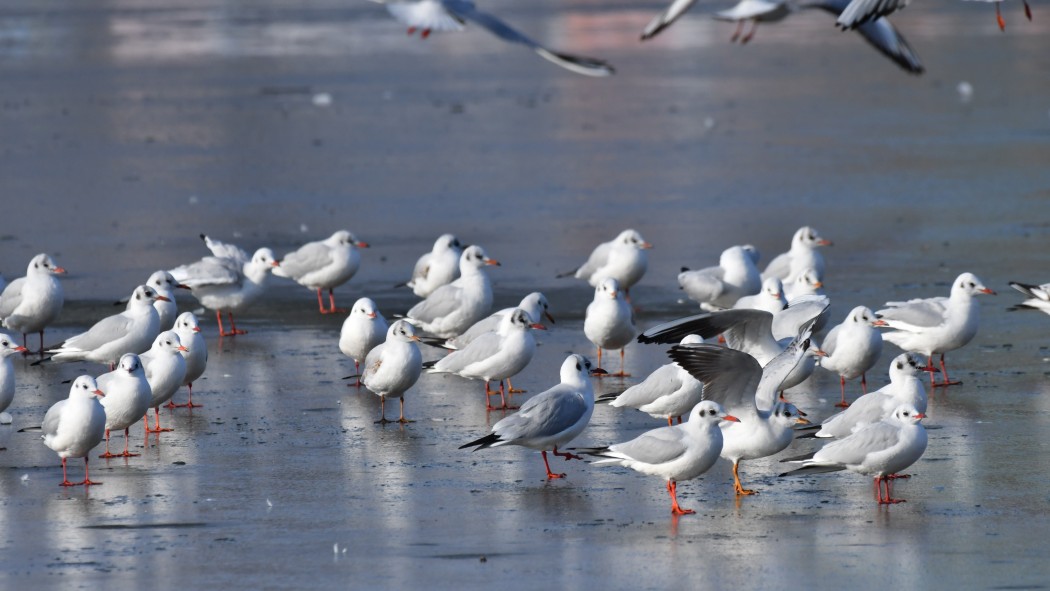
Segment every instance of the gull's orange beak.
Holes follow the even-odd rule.
[[[370,313],[369,312],[366,316],[371,319],[373,319],[377,317],[377,314],[374,312]]]
[[[995,291],[988,288],[984,288],[978,291],[981,293],[992,295],[997,295]]]
[[[538,323],[533,323],[528,326],[532,329],[541,330],[547,330],[546,326],[543,325]]]
[[[58,274],[65,274],[68,272],[62,267],[55,267],[53,271],[53,273]]]
[[[182,345],[180,345],[177,350],[180,351],[189,352],[189,349]]]
[[[485,263],[486,265],[495,266],[501,266],[500,262],[497,260],[489,258],[485,258]]]
[[[271,264],[271,266],[275,267],[279,267],[280,266],[280,262],[275,260]]]
[[[801,425],[807,425],[812,423],[809,420],[801,416],[797,418],[796,419],[795,423]]]
[[[821,357],[827,357],[828,355],[826,352],[821,349],[817,348],[814,354]]]
[[[200,327],[194,327],[192,331],[198,333],[202,331],[201,330]]]
[[[93,394],[103,397],[105,396],[104,392],[98,389],[97,389],[93,391]]]
[[[823,283],[822,281],[818,281],[814,284],[813,288],[818,289],[823,287]]]
[[[642,249],[649,249],[653,248],[652,244],[647,242],[643,242],[639,247]]]
[[[166,301],[170,302],[171,300],[165,296],[160,295],[158,294],[154,299],[158,301]]]
[[[364,248],[368,248],[371,246],[366,242],[362,241],[358,241],[354,243],[356,247]]]
[[[720,419],[724,421],[736,422],[740,422],[740,420],[736,417],[732,415],[726,415]]]
[[[920,413],[913,416],[918,419],[924,419],[926,418],[926,414],[924,413]]]
[[[816,243],[820,246],[832,246],[833,242],[829,240],[821,238]]]
[[[23,352],[27,351],[26,347],[22,346],[18,346],[13,350],[16,352]]]
[[[871,323],[871,326],[876,327],[888,327],[889,325],[885,320],[881,319],[877,319]]]

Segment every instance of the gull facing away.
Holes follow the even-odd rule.
[[[507,42],[520,44],[530,48],[543,58],[572,72],[593,77],[604,77],[614,74],[614,68],[602,60],[563,53],[547,48],[516,30],[494,16],[477,9],[473,0],[372,0],[384,5],[394,18],[407,26],[410,35],[419,29],[421,38],[427,38],[432,31],[459,31],[469,21],[484,28],[490,33]]]
[[[474,447],[473,451],[506,445],[517,445],[540,451],[545,465],[548,479],[564,478],[565,474],[553,473],[550,469],[546,453],[550,449],[555,456],[563,457],[567,460],[583,458],[568,452],[559,452],[558,447],[563,446],[581,433],[589,423],[594,407],[594,398],[590,375],[605,373],[599,368],[593,368],[590,361],[581,355],[571,354],[562,364],[560,370],[560,383],[552,388],[534,396],[521,406],[519,411],[498,421],[488,435],[462,445],[459,449]]]
[[[44,444],[58,454],[61,459],[63,474],[61,486],[88,485],[97,485],[102,483],[89,480],[89,452],[103,440],[105,431],[106,413],[98,398],[104,395],[92,376],[83,375],[74,380],[67,398],[57,402],[48,409],[41,427],[21,429],[20,432],[43,432]],[[84,457],[85,473],[84,480],[80,482],[69,482],[67,475],[67,460],[71,457]]]
[[[928,358],[928,367],[933,365],[932,354],[940,354],[940,365],[943,381],[936,384],[932,372],[930,376],[932,386],[946,386],[960,384],[949,380],[944,361],[944,354],[962,347],[969,343],[977,333],[979,322],[979,304],[972,298],[980,294],[996,295],[994,291],[988,288],[972,273],[961,273],[952,285],[949,297],[918,298],[902,302],[887,302],[887,308],[877,311],[876,315],[889,327],[895,329],[883,334],[884,339],[909,352],[921,353]]]
[[[40,338],[38,353],[42,355],[44,351],[43,338],[44,329],[56,319],[64,305],[64,293],[60,282],[56,276],[65,274],[66,270],[56,265],[50,256],[42,253],[34,256],[28,264],[26,276],[14,280],[7,284],[0,295],[0,318],[4,327],[22,333],[24,347],[27,347],[26,334],[38,331]]]
[[[316,290],[320,314],[328,314],[346,311],[335,307],[334,296],[334,289],[350,280],[360,267],[360,257],[359,248],[369,248],[368,243],[359,240],[348,230],[339,230],[323,241],[309,242],[298,249],[285,255],[281,260],[281,264],[273,269],[273,275],[292,279],[301,285],[311,290]],[[329,307],[325,308],[321,294],[324,289],[328,290]]]
[[[597,287],[605,278],[615,278],[626,292],[638,282],[647,270],[648,262],[647,250],[652,248],[651,244],[645,241],[636,230],[628,229],[623,231],[613,240],[599,244],[592,252],[585,263],[575,270],[557,275],[558,278],[572,276],[586,281],[593,287]]]
[[[100,401],[106,413],[105,430],[105,452],[99,458],[131,457],[140,455],[129,452],[129,427],[144,418],[149,408],[152,392],[139,356],[133,353],[127,353],[120,358],[117,368],[96,378],[97,386],[107,394]],[[111,453],[109,448],[110,434],[112,430],[124,430],[124,452],[116,454]]]
[[[398,398],[400,402],[400,416],[397,422],[404,424],[410,422],[404,415],[404,393],[415,384],[422,372],[422,357],[417,344],[419,339],[413,326],[404,320],[397,320],[389,327],[385,341],[371,350],[366,357],[364,371],[361,377],[363,385],[381,398],[381,419],[374,422],[381,424],[392,422],[385,418],[385,400],[389,397]]]
[[[400,284],[394,287],[408,286],[413,292],[418,297],[425,298],[437,288],[452,282],[459,276],[459,260],[464,247],[454,234],[443,234],[435,242],[431,251],[420,256],[414,267],[411,279],[406,284]]]
[[[360,363],[364,361],[370,351],[383,342],[389,327],[385,318],[378,309],[374,301],[366,297],[362,297],[355,302],[342,325],[338,345],[342,353],[354,360],[357,378],[356,387],[361,387],[360,374]]]
[[[694,270],[683,267],[677,277],[679,287],[693,300],[699,303],[701,310],[710,311],[731,308],[742,297],[757,294],[763,286],[760,274],[749,253],[742,246],[733,246],[722,252],[717,266]]]
[[[139,354],[146,351],[159,332],[159,316],[153,305],[154,300],[165,298],[146,285],[139,285],[132,293],[125,311],[105,318],[94,324],[88,331],[69,338],[61,344],[47,351],[52,354],[51,360],[55,362],[84,361],[106,364],[113,368],[122,355],[129,352]]]
[[[722,427],[724,441],[720,455],[731,462],[736,495],[753,495],[756,491],[743,488],[738,474],[740,461],[771,456],[787,448],[794,440],[794,425],[810,423],[793,404],[776,400],[781,384],[808,351],[813,322],[811,321],[801,327],[798,335],[787,348],[763,368],[752,356],[729,348],[711,345],[673,346],[669,356],[705,384],[704,399],[718,402],[739,421]]]
[[[204,307],[215,311],[219,329],[219,336],[232,336],[248,332],[236,328],[232,313],[242,311],[262,295],[271,270],[280,266],[270,248],[259,248],[250,259],[245,251],[235,245],[224,243],[201,234],[201,238],[213,254],[198,261],[172,269],[170,273],[183,284],[187,286]],[[232,329],[226,333],[222,323],[222,311],[226,312]]]
[[[683,416],[688,414],[703,398],[703,384],[678,364],[673,362],[664,365],[654,371],[641,382],[620,393],[611,393],[600,396],[596,402],[608,402],[611,407],[624,408],[634,408],[646,413],[655,418],[667,420],[668,426],[672,425],[672,418],[677,417],[680,425]],[[695,335],[686,335],[679,344],[687,345],[704,343],[702,337]]]
[[[671,512],[675,515],[695,514],[694,510],[681,508],[677,500],[676,491],[678,482],[695,478],[707,472],[717,460],[723,444],[723,431],[719,427],[721,421],[735,422],[737,418],[726,413],[720,404],[708,399],[697,404],[690,412],[688,421],[683,424],[663,427],[649,431],[632,440],[603,447],[576,450],[602,459],[594,461],[594,465],[620,465],[642,473],[666,478],[666,486],[672,502]]]
[[[498,261],[489,257],[481,246],[473,245],[464,250],[460,258],[460,277],[453,282],[435,289],[428,297],[414,306],[406,313],[406,320],[415,326],[430,334],[447,339],[459,335],[490,312],[492,305],[492,293],[491,282],[483,267],[501,265]]]
[[[780,278],[784,284],[785,288],[807,269],[814,269],[818,277],[824,277],[825,263],[820,247],[833,245],[831,241],[821,237],[817,230],[807,225],[798,229],[793,235],[789,251],[780,254],[773,258],[762,273],[762,278],[773,277]]]
[[[822,473],[845,470],[873,476],[879,504],[897,504],[905,500],[892,498],[890,483],[894,476],[914,463],[921,457],[927,446],[927,432],[920,422],[926,416],[911,405],[905,404],[896,408],[890,417],[864,426],[843,439],[834,441],[808,456],[783,461],[800,464],[801,468],[779,475],[784,476]]]
[[[860,377],[863,393],[867,395],[866,374],[878,361],[883,349],[883,336],[874,326],[882,323],[868,307],[858,306],[852,310],[844,321],[831,329],[820,347],[827,355],[820,362],[821,367],[840,376],[841,401],[835,405],[843,408],[849,406],[845,398],[845,381]]]

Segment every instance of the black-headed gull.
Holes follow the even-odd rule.
[[[68,398],[59,401],[50,407],[45,415],[42,426],[38,428],[23,429],[22,431],[42,431],[44,444],[58,454],[61,459],[63,474],[62,486],[86,485],[97,485],[102,483],[89,480],[89,452],[104,439],[106,416],[105,411],[99,401],[99,397],[104,396],[93,377],[84,375],[73,381]],[[71,457],[83,457],[85,462],[85,476],[82,482],[69,482],[67,475],[67,459]]]
[[[336,308],[334,301],[334,289],[350,280],[360,267],[360,257],[359,248],[369,248],[368,243],[359,240],[348,230],[339,230],[325,240],[306,243],[295,251],[287,253],[273,270],[273,275],[292,279],[304,287],[316,291],[320,314],[328,314],[346,311]],[[325,308],[321,291],[328,289],[329,308]]]
[[[617,280],[611,277],[605,279],[596,287],[593,300],[586,308],[584,327],[585,336],[597,347],[598,365],[601,366],[602,349],[620,349],[620,372],[607,375],[619,377],[630,377],[625,371],[624,358],[624,348],[639,334],[634,324],[633,312],[624,295]]]
[[[188,388],[188,401],[183,404],[176,404],[170,399],[167,408],[183,407],[192,408],[203,406],[192,401],[193,382],[202,376],[206,369],[208,358],[208,352],[206,343],[201,331],[198,320],[192,312],[185,312],[176,319],[174,330],[179,336],[180,341],[187,350],[180,351],[186,363],[186,373],[182,383]]]
[[[132,457],[140,454],[129,453],[129,428],[139,420],[143,420],[149,407],[152,391],[139,356],[133,353],[127,353],[121,357],[115,369],[96,378],[97,387],[107,394],[100,401],[106,412],[105,431],[105,452],[99,458]],[[109,448],[110,434],[114,430],[124,430],[124,452],[116,454],[111,453]]]
[[[201,234],[202,239],[214,255],[173,269],[169,272],[181,283],[187,286],[204,307],[215,311],[219,329],[219,336],[231,336],[247,332],[236,328],[232,313],[242,311],[262,295],[271,270],[280,266],[271,248],[260,248],[249,258],[246,252],[234,245],[215,240]],[[226,312],[232,329],[226,333],[222,323],[222,311]]]
[[[882,353],[883,343],[882,333],[873,325],[881,322],[870,309],[864,306],[856,306],[849,314],[844,321],[831,329],[821,345],[821,349],[827,354],[820,362],[820,366],[839,375],[840,379],[841,401],[835,405],[843,408],[849,406],[845,398],[845,381],[860,377],[863,393],[867,395],[866,374],[878,361]]]
[[[605,278],[615,278],[626,292],[641,279],[647,269],[648,257],[645,251],[652,248],[651,244],[645,241],[636,230],[628,229],[623,231],[613,240],[599,244],[592,252],[586,262],[575,271],[559,274],[558,277],[572,276],[586,281],[593,287],[597,287]]]
[[[429,373],[450,373],[469,379],[484,380],[487,409],[508,408],[503,381],[516,375],[528,365],[535,353],[536,343],[531,331],[535,329],[546,329],[542,324],[534,323],[527,313],[520,309],[515,309],[508,315],[503,317],[497,329],[479,336],[462,348],[453,351],[429,367]],[[502,403],[501,407],[493,407],[490,402],[490,394],[500,393]],[[490,391],[489,381],[499,381],[499,392]]]
[[[5,287],[0,295],[0,318],[4,327],[22,333],[23,346],[27,346],[26,335],[32,332],[40,333],[39,353],[44,354],[43,336],[44,328],[54,321],[61,311],[64,303],[64,294],[62,286],[56,275],[66,274],[65,269],[56,265],[52,258],[46,254],[39,254],[30,259],[26,276],[13,280]]]
[[[381,418],[375,423],[384,424],[390,421],[385,416],[385,399],[390,398],[398,398],[400,402],[400,415],[397,421],[403,424],[411,421],[404,417],[404,393],[417,382],[422,370],[422,357],[417,344],[419,340],[412,325],[403,320],[398,320],[389,326],[385,341],[371,350],[365,360],[365,367],[361,380],[365,387],[381,398]]]
[[[646,413],[655,418],[666,419],[670,427],[675,416],[680,424],[683,416],[688,414],[703,398],[703,384],[676,363],[669,363],[662,366],[647,376],[641,383],[634,385],[620,393],[612,393],[600,396],[596,402],[608,402],[611,407],[624,408],[634,408]],[[701,344],[704,340],[698,335],[688,335],[680,341],[680,345]]]
[[[56,362],[87,361],[109,365],[112,370],[123,354],[131,352],[139,354],[148,350],[159,332],[159,316],[153,305],[154,300],[164,298],[146,285],[136,287],[129,299],[127,307],[123,312],[103,319],[94,324],[88,331],[71,337],[56,347],[47,351],[52,354],[51,360]]]
[[[10,415],[5,412],[13,401],[16,387],[13,363],[10,356],[26,351],[25,347],[17,344],[12,336],[0,331],[0,424],[8,424],[12,421]]]
[[[1029,298],[1019,304],[1014,305],[1010,310],[1027,309],[1032,309],[1039,310],[1050,315],[1050,283],[1046,283],[1041,285],[1029,284],[1011,281],[1009,285]]]
[[[432,31],[459,31],[467,21],[473,22],[504,41],[520,44],[530,48],[543,58],[568,70],[582,75],[601,77],[608,76],[614,73],[614,69],[607,63],[597,59],[567,54],[549,49],[514,29],[491,14],[478,10],[472,0],[372,0],[386,6],[391,15],[400,22],[408,26],[409,35],[419,30],[422,38],[427,38]]]
[[[579,456],[571,453],[558,451],[558,446],[563,446],[581,433],[589,423],[594,407],[593,389],[589,376],[604,371],[599,368],[593,368],[590,361],[581,355],[572,354],[561,364],[559,384],[530,398],[517,412],[502,419],[495,424],[488,435],[460,446],[459,450],[473,446],[473,451],[506,445],[517,445],[540,451],[545,465],[548,479],[562,478],[566,475],[550,471],[547,455],[549,449],[554,455],[567,459],[583,459]]]
[[[789,284],[795,280],[798,275],[809,269],[814,269],[817,273],[818,278],[824,277],[825,261],[819,247],[832,245],[831,241],[824,239],[813,227],[805,226],[796,231],[792,238],[790,250],[773,258],[762,273],[763,279],[767,277],[777,277],[783,281],[785,289],[790,290]]]
[[[754,295],[743,296],[736,301],[731,308],[736,309],[751,309],[762,310],[774,314],[784,309],[788,303],[784,293],[783,285],[781,279],[770,277],[762,281],[762,286],[758,293]]]
[[[807,458],[795,458],[787,461],[800,464],[801,468],[781,474],[782,476],[822,473],[845,470],[873,476],[880,504],[895,504],[905,500],[892,498],[890,484],[892,477],[913,464],[921,457],[927,446],[927,431],[920,422],[926,416],[911,405],[905,404],[896,408],[890,417],[864,426],[845,438],[831,442]],[[882,483],[886,483],[884,497]]]
[[[738,472],[740,461],[771,456],[787,448],[794,439],[794,425],[809,423],[793,404],[776,400],[783,381],[808,351],[812,326],[811,322],[803,326],[795,340],[780,354],[763,368],[754,357],[740,351],[713,345],[673,346],[670,352],[671,357],[705,385],[704,399],[718,402],[739,421],[723,426],[723,445],[720,456],[732,462],[734,489],[737,495],[752,495],[757,491],[742,487]]]
[[[403,285],[410,287],[415,295],[422,298],[426,297],[436,289],[453,281],[459,276],[459,261],[464,247],[454,234],[443,234],[435,242],[431,251],[420,256],[414,267],[411,279]]]
[[[677,483],[696,478],[709,470],[717,460],[723,446],[723,430],[718,427],[722,421],[735,422],[738,418],[728,414],[719,403],[706,399],[693,407],[686,423],[654,429],[626,442],[614,444],[604,448],[591,448],[578,451],[601,458],[595,461],[594,465],[620,465],[639,472],[664,478],[672,502],[671,512],[675,515],[694,514],[694,510],[680,508],[676,494]]]
[[[902,353],[891,362],[889,370],[890,384],[859,398],[848,408],[823,420],[812,436],[822,438],[844,438],[863,425],[880,421],[887,417],[900,405],[908,404],[914,407],[921,413],[925,413],[927,408],[927,395],[921,376],[926,371],[926,366],[918,356],[910,353]]]
[[[374,301],[366,297],[362,297],[355,302],[342,325],[338,344],[340,352],[354,360],[357,379],[356,386],[360,388],[360,363],[364,361],[370,351],[384,341],[389,327],[387,322]]]
[[[975,295],[984,294],[996,295],[994,291],[988,288],[972,273],[961,273],[953,283],[949,297],[919,298],[901,302],[887,302],[886,307],[875,314],[894,330],[884,333],[882,338],[909,352],[920,353],[928,357],[928,366],[933,366],[932,356],[940,353],[940,366],[944,381],[936,383],[933,374],[929,375],[933,386],[946,386],[961,383],[951,381],[945,368],[944,354],[962,347],[969,343],[977,333],[979,322],[979,303],[973,299]]]
[[[895,26],[885,16],[856,25],[855,30],[874,48],[907,72],[913,74],[921,74],[926,70],[918,56]],[[850,4],[850,0],[802,0],[799,8],[817,8],[836,16],[841,24],[842,16]]]
[[[151,399],[148,406],[154,409],[155,419],[153,428],[149,428],[148,421],[144,416],[146,432],[157,433],[173,430],[169,428],[162,428],[160,424],[160,406],[168,401],[183,384],[186,373],[186,360],[181,354],[189,349],[183,345],[176,331],[164,331],[157,336],[149,350],[139,356],[151,389]]]
[[[741,0],[731,8],[713,13],[715,19],[733,22],[737,22],[737,28],[731,38],[731,42],[739,41],[743,44],[747,43],[754,37],[759,23],[768,23],[781,21],[792,13],[792,6],[785,0]],[[751,21],[751,28],[747,34],[742,35],[744,22]]]
[[[500,265],[498,261],[489,257],[481,246],[473,245],[464,250],[460,259],[460,277],[451,283],[437,288],[425,299],[411,308],[406,315],[406,319],[415,326],[430,334],[444,338],[450,338],[460,334],[491,312],[492,294],[491,282],[483,267]]]
[[[701,309],[709,311],[732,308],[738,299],[758,293],[762,286],[760,274],[749,253],[742,246],[733,246],[722,252],[717,266],[696,270],[683,269],[677,276],[679,287],[693,300],[700,304]]]

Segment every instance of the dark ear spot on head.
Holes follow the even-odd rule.
[[[903,369],[903,366],[899,361],[896,365],[897,369]]]

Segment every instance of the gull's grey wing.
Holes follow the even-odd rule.
[[[494,16],[477,9],[472,0],[441,0],[442,5],[451,13],[458,18],[471,21],[483,27],[496,36],[506,41],[524,45],[530,48],[545,59],[576,73],[592,76],[607,76],[614,73],[614,69],[603,61],[592,58],[572,55],[553,51],[549,49],[514,29]]]
[[[453,283],[441,286],[433,292],[425,299],[411,308],[406,315],[407,318],[429,323],[452,312],[460,306],[460,287]]]
[[[772,342],[770,331],[773,315],[765,311],[749,309],[735,309],[701,314],[682,318],[662,324],[647,330],[638,337],[640,343],[677,344],[687,335],[697,334],[706,339],[714,337],[740,324],[734,336],[741,339],[753,336],[757,339],[761,337]]]
[[[231,259],[241,265],[250,261],[251,257],[241,248],[233,244],[223,242],[219,240],[210,238],[202,233],[200,236],[215,257]]]
[[[10,282],[3,290],[2,295],[0,295],[0,319],[8,317],[22,301],[22,296],[21,291],[26,279],[25,277],[20,277]]]
[[[817,319],[813,318],[801,326],[798,334],[793,340],[783,351],[767,363],[762,370],[762,377],[756,388],[755,397],[755,405],[760,412],[770,411],[776,404],[781,385],[802,359],[809,348],[812,328]]]
[[[905,7],[909,4],[909,0],[847,0],[839,4],[844,7],[840,10],[836,24],[846,30],[851,30],[862,24],[872,22]]]
[[[641,36],[641,40],[651,39],[672,24],[694,4],[697,0],[674,0],[670,6],[651,20],[646,26]]]
[[[67,402],[67,398],[56,402],[46,413],[41,428],[42,432],[46,435],[56,435],[63,409]]]
[[[204,258],[196,262],[180,266],[169,271],[176,280],[192,289],[209,286],[223,286],[240,285],[243,279],[241,271],[242,264],[230,258],[213,256]]]
[[[495,332],[487,332],[477,337],[463,348],[450,353],[435,364],[434,369],[445,372],[458,372],[472,364],[490,357],[499,351],[502,341],[501,336]]]
[[[877,316],[889,322],[898,322],[917,327],[931,327],[940,325],[944,320],[947,310],[945,298],[931,298],[929,299],[915,299],[904,302],[887,302],[887,308],[877,311]]]
[[[322,268],[331,263],[333,259],[331,248],[321,242],[313,242],[302,246],[297,250],[287,254],[280,262],[280,266],[273,269],[273,273],[283,277],[298,278],[311,271]]]
[[[493,431],[512,443],[514,439],[529,439],[556,435],[573,426],[587,411],[587,406],[583,396],[570,385],[558,384],[552,388],[528,400],[516,414],[506,417],[493,426]]]
[[[647,432],[629,441],[609,446],[610,451],[625,455],[632,460],[649,464],[661,464],[673,461],[683,455],[689,447],[683,440],[683,431],[674,427],[661,427]]]
[[[857,32],[877,50],[909,73],[920,74],[924,72],[924,67],[914,51],[895,27],[887,19],[874,14],[870,19],[857,22],[854,26],[843,27],[849,29],[856,27]],[[806,8],[819,8],[836,15],[840,15],[847,6],[849,0],[819,0],[806,2],[799,6]],[[891,4],[897,0],[890,0]],[[840,16],[840,26],[842,21]]]
[[[797,335],[804,324],[820,315],[830,304],[830,300],[827,296],[819,295],[806,295],[792,299],[786,308],[774,314],[770,329],[774,339],[779,340],[786,338],[793,338]]]
[[[717,401],[724,406],[728,413],[739,416],[745,414],[749,416],[757,414],[755,392],[763,374],[762,368],[754,357],[741,351],[709,344],[697,344],[693,345],[676,345],[670,349],[669,356],[698,380],[704,383],[704,399]]]
[[[101,346],[125,335],[133,319],[119,314],[102,319],[92,326],[88,331],[70,338],[63,343],[61,349],[67,350],[71,349],[87,351],[96,349]]]
[[[868,455],[891,448],[899,441],[900,429],[894,425],[884,421],[880,421],[863,427],[845,438],[831,442],[814,455],[813,461],[819,463],[827,462],[845,465],[856,465],[862,463]]]
[[[670,394],[679,389],[682,385],[679,375],[679,367],[674,364],[666,364],[653,372],[640,383],[632,386],[617,396],[612,406],[636,408],[652,402],[662,396]]]
[[[770,277],[775,277],[784,280],[790,275],[790,263],[791,261],[790,254],[786,252],[780,254],[773,259],[769,263],[761,274],[763,280]]]

